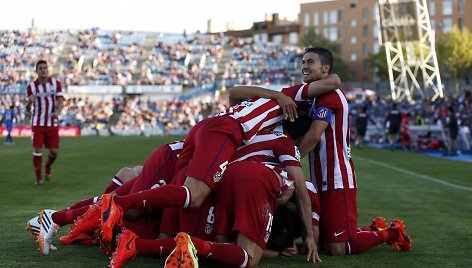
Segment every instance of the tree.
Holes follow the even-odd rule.
[[[442,36],[438,45],[438,54],[439,61],[442,65],[442,68],[452,76],[456,84],[456,91],[459,91],[459,80],[467,78],[472,68],[472,36],[469,30],[465,26],[462,32],[455,24],[449,34]]]
[[[375,70],[376,74],[377,77],[381,80],[388,81],[389,77],[388,70],[388,66],[387,62],[385,46],[383,45],[379,47],[379,51],[375,54],[370,54],[369,57],[369,64],[372,70]]]
[[[312,26],[300,39],[300,45],[304,47],[324,47],[330,49],[333,55],[333,71],[340,76],[344,80],[349,80],[349,74],[347,66],[342,59],[340,53],[341,49],[340,45],[330,41],[322,36],[316,33]]]

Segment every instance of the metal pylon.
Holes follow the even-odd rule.
[[[414,97],[429,98],[433,101],[443,97],[442,85],[438,65],[435,46],[435,34],[431,27],[426,0],[379,0],[380,23],[382,32],[381,37],[381,42],[385,45],[392,99],[396,101],[400,101],[406,99],[410,102],[413,102]],[[422,84],[418,83],[422,78]]]

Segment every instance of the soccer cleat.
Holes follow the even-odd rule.
[[[60,228],[60,226],[53,222],[52,218],[52,214],[57,211],[54,210],[46,209],[40,212],[39,219],[40,227],[40,231],[37,237],[37,241],[39,246],[39,251],[44,255],[48,255],[52,241],[56,233]]]
[[[80,234],[71,239],[69,236],[62,236],[59,240],[61,244],[68,245],[74,244],[87,245],[98,245],[99,243],[98,239],[85,233],[80,233]]]
[[[386,222],[385,218],[381,217],[375,217],[377,218],[373,219],[371,224],[370,227],[372,230],[373,231],[380,231],[384,230],[388,228],[387,222]]]
[[[39,221],[39,216],[36,216],[28,221],[26,228],[34,239],[36,241],[41,227]],[[57,250],[57,248],[53,245],[51,243],[50,248],[50,250]]]
[[[70,228],[68,235],[60,238],[60,242],[64,244],[71,244],[79,235],[93,233],[100,225],[101,205],[98,203],[89,206],[89,209],[81,216],[76,219],[73,224]]]
[[[45,168],[45,173],[44,178],[46,182],[50,181],[52,178],[52,172],[50,166],[49,168]]]
[[[102,231],[102,240],[105,242],[111,242],[113,234],[113,229],[115,225],[122,226],[122,219],[123,213],[121,207],[115,204],[114,199],[114,194],[103,194],[101,201],[101,218],[100,227]]]
[[[109,267],[112,268],[120,268],[126,261],[135,257],[136,255],[136,243],[135,245],[136,238],[140,238],[136,234],[131,231],[125,228],[117,238],[117,247],[115,251],[112,255]]]
[[[176,246],[172,252],[166,259],[165,264],[165,268],[172,268],[176,267],[187,268],[198,268],[198,264],[197,251],[192,241],[190,236],[184,232],[179,232],[175,238]]]
[[[403,221],[398,219],[393,219],[390,225],[390,229],[394,229],[398,230],[398,238],[393,242],[392,243],[391,247],[399,251],[409,251],[411,250],[412,242],[410,236],[406,233],[405,226]]]
[[[39,216],[37,216],[31,219],[27,222],[26,228],[36,241],[37,239],[37,237],[40,231],[41,226],[39,222]]]
[[[36,178],[35,185],[38,186],[42,185],[44,182],[45,181],[41,178]]]

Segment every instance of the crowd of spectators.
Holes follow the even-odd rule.
[[[0,31],[0,93],[8,87],[17,87],[24,86],[35,78],[34,67],[36,62],[41,59],[46,60],[52,67],[58,63],[60,54],[63,49],[65,43],[70,35],[69,31],[56,31],[52,32],[36,33],[29,31]]]
[[[227,85],[241,84],[254,85],[261,85],[278,84],[287,85],[294,84],[294,82],[299,75],[299,67],[301,59],[302,48],[294,46],[277,46],[269,43],[265,44],[256,44],[242,40],[232,39],[228,43],[232,48],[231,60],[224,75]]]
[[[96,28],[76,32],[66,31],[41,32],[29,31],[0,31],[0,113],[12,103],[18,112],[18,123],[24,120],[24,96],[16,92],[24,93],[27,83],[35,79],[34,64],[40,59],[45,59],[59,73],[55,76],[66,86],[72,85],[181,85],[185,88],[201,88],[224,81],[226,87],[238,84],[267,86],[272,85],[293,85],[299,76],[299,62],[302,51],[300,47],[275,45],[268,43],[260,44],[240,39],[228,38],[218,35],[191,34],[167,34],[112,31],[104,31]],[[82,129],[101,129],[108,128],[112,133],[127,130],[162,129],[164,131],[178,130],[185,131],[202,119],[206,107],[212,107],[221,110],[228,104],[212,100],[198,101],[168,100],[152,101],[142,97],[122,97],[107,101],[93,101],[72,96],[66,99],[61,118],[61,126],[76,126]],[[401,103],[399,107],[404,117],[404,123],[411,125],[427,125],[446,126],[449,114],[448,107],[453,107],[460,127],[470,128],[472,124],[472,98],[469,91],[465,91],[459,98],[444,98],[432,103],[428,101],[419,102],[415,104]],[[377,125],[383,127],[385,115],[392,103],[381,98],[377,97],[366,102],[350,101],[352,119],[364,105],[368,107],[372,118],[377,121]],[[17,89],[22,87],[23,91]],[[376,140],[381,142],[382,138]]]
[[[98,28],[92,28],[87,30],[42,32],[36,31],[0,31],[0,92],[20,87],[24,88],[27,83],[35,79],[34,64],[40,59],[46,60],[54,69],[56,75],[65,86],[72,85],[181,85],[187,88],[193,88],[216,83],[219,73],[228,85],[241,84],[265,85],[270,84],[290,84],[296,76],[298,60],[301,50],[293,46],[277,46],[269,44],[259,45],[242,40],[227,38],[221,35],[191,34],[168,34],[114,31],[105,31]],[[225,49],[231,51],[230,56],[222,62]]]

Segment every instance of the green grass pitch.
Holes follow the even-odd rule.
[[[385,245],[373,249],[363,254],[351,256],[333,257],[321,253],[322,262],[316,267],[472,267],[472,164],[434,158],[414,153],[368,148],[361,151],[353,149],[353,153],[358,183],[358,207],[360,224],[368,225],[371,219],[377,216],[383,216],[390,220],[396,217],[403,219],[414,243],[411,252],[396,252]],[[76,246],[63,246],[59,244],[58,237],[67,233],[68,228],[62,228],[57,235],[54,243],[59,249],[43,257],[37,250],[37,246],[25,229],[26,222],[42,209],[47,208],[59,210],[82,199],[100,194],[120,167],[140,165],[155,148],[167,142],[180,139],[177,137],[79,137],[81,138],[62,138],[59,157],[54,166],[54,179],[40,187],[34,186],[30,139],[17,137],[15,146],[0,146],[0,267],[107,267],[110,259],[96,247]],[[261,267],[315,267],[300,257],[262,260]],[[138,256],[136,260],[128,262],[124,267],[163,267],[163,261],[147,256]],[[199,267],[223,267],[204,262]],[[47,154],[44,150],[43,163]]]

